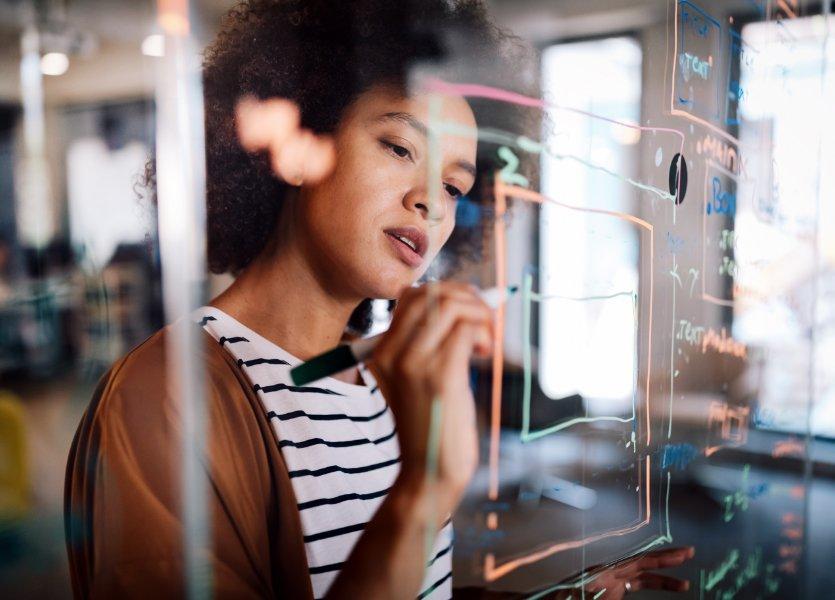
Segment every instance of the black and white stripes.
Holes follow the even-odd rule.
[[[258,395],[272,424],[292,482],[301,519],[310,576],[316,598],[324,596],[396,478],[399,468],[399,449],[392,415],[369,372],[361,371],[366,385],[353,385],[331,378],[324,379],[311,386],[293,386],[288,369],[300,361],[219,310],[207,307],[199,310],[195,320],[202,326],[232,355]],[[448,521],[441,531],[430,556],[419,598],[434,599],[451,597],[451,564],[452,528]]]

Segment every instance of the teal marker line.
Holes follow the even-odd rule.
[[[522,298],[523,308],[523,323],[522,325],[525,338],[523,345],[523,413],[522,440],[526,441],[530,433],[530,402],[532,387],[532,374],[530,333],[531,311],[531,298],[532,294],[533,278],[530,273],[526,273],[523,280]]]
[[[554,294],[550,295],[543,295],[532,293],[531,297],[534,301],[541,302],[554,299],[583,302],[581,301],[591,301],[611,299],[622,296],[638,297],[634,291],[624,291],[606,295],[578,297],[574,297],[558,295]]]
[[[437,477],[439,456],[440,434],[442,423],[442,403],[437,396],[433,398],[430,410],[430,420],[427,445],[427,458],[426,477],[431,483]],[[428,561],[431,555],[435,543],[434,527],[428,527],[425,542],[424,562]],[[435,521],[435,503],[433,498],[430,507],[430,523]],[[431,485],[429,489],[434,489]]]
[[[607,588],[604,588],[598,592],[594,595],[592,600],[596,600],[606,592]]]
[[[581,595],[584,595],[584,586],[598,578],[605,568],[598,572],[588,576],[584,573],[579,576],[579,580],[574,580],[570,582],[557,584],[526,598],[526,600],[537,600],[547,596],[556,590],[580,588]],[[637,556],[658,545],[665,543],[668,540],[663,536],[657,536],[645,544],[634,551],[631,555],[631,557]],[[621,562],[630,558],[629,556],[616,562]]]
[[[636,188],[652,193],[664,200],[675,202],[675,196],[667,191],[632,179],[573,155],[560,154],[551,150],[542,144],[524,136],[517,136],[509,132],[493,128],[474,128],[456,124],[452,122],[445,121],[436,126],[441,132],[464,136],[476,136],[478,140],[503,145],[513,146],[531,154],[544,154],[558,160],[573,160],[593,170],[597,170],[622,181]]]
[[[522,436],[522,441],[527,442],[535,440],[554,432],[567,428],[580,423],[587,423],[607,421],[611,421],[625,423],[629,423],[634,421],[634,416],[625,418],[610,416],[602,416],[598,417],[578,417],[562,423],[540,430]]]
[[[522,429],[520,433],[520,439],[524,444],[561,430],[582,423],[611,421],[625,423],[634,422],[636,418],[636,398],[634,392],[632,399],[632,416],[627,418],[611,416],[587,417],[579,417],[530,433],[530,410],[532,386],[532,363],[530,350],[531,342],[530,336],[531,306],[532,301],[541,302],[554,299],[559,299],[571,301],[593,301],[610,299],[622,296],[629,296],[633,298],[633,311],[637,305],[637,294],[633,291],[624,291],[606,295],[579,297],[572,297],[557,295],[543,295],[532,292],[532,277],[528,272],[523,279],[522,299],[523,303],[523,319],[522,328],[524,333],[523,346],[523,412]]]
[[[441,129],[438,125],[442,99],[436,94],[432,94],[429,100],[427,143],[428,147],[427,174],[429,182],[440,181],[442,168],[441,163],[440,142],[438,133]],[[428,203],[430,216],[434,216],[440,205],[439,192],[438,186],[430,185],[428,193]]]
[[[673,540],[670,531],[669,508],[669,503],[670,489],[671,485],[670,478],[671,476],[670,471],[667,471],[667,480],[666,499],[665,512],[666,530],[666,534],[667,542],[672,542]]]
[[[670,346],[670,368],[669,415],[667,437],[670,440],[671,434],[673,415],[674,378],[675,377],[674,358],[675,341],[676,305],[676,286],[673,282],[672,289],[672,321],[671,330],[672,332]],[[677,277],[677,267],[674,255],[673,260],[673,268]],[[679,284],[681,283],[679,279]]]

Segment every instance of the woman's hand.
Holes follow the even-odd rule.
[[[675,592],[685,592],[689,590],[689,580],[653,572],[657,569],[671,568],[679,566],[694,556],[695,550],[691,547],[661,549],[617,564],[604,570],[591,582],[585,586],[585,594],[591,596],[603,592],[598,598],[608,600],[620,600],[628,593],[643,590],[661,590]],[[572,595],[567,591],[561,591],[554,598],[564,598]]]
[[[239,139],[243,148],[249,152],[270,151],[272,171],[279,177],[292,185],[315,184],[325,178],[334,169],[336,154],[333,140],[328,136],[320,136],[300,127],[300,112],[298,107],[293,101],[282,99],[273,99],[261,101],[248,97],[239,102],[236,112],[236,119]]]
[[[440,525],[456,507],[477,465],[477,441],[474,404],[469,384],[469,360],[473,353],[488,354],[491,348],[493,312],[480,299],[471,286],[444,281],[406,290],[401,297],[390,329],[376,347],[368,364],[392,410],[397,427],[401,456],[400,475],[364,531],[327,595],[333,598],[407,598],[416,596],[426,569],[428,541],[434,540]]]
[[[493,311],[478,297],[473,286],[451,282],[441,282],[407,289],[399,300],[390,329],[376,347],[369,364],[394,414],[401,451],[401,472],[398,482],[431,493],[441,519],[455,508],[475,470],[478,460],[475,408],[469,382],[469,361],[473,354],[488,355],[492,347]],[[437,439],[437,456],[433,460],[430,442]],[[433,419],[433,403],[436,399],[439,412]],[[427,473],[435,474],[430,480]]]

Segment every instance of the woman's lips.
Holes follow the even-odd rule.
[[[394,236],[392,234],[386,233],[386,238],[393,249],[397,257],[408,266],[414,268],[418,267],[422,264],[423,260],[421,256],[405,243]]]

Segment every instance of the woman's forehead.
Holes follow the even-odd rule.
[[[393,117],[420,130],[426,131],[430,124],[430,117],[445,124],[457,126],[459,134],[464,130],[471,129],[474,140],[476,123],[473,111],[464,97],[456,95],[432,94],[425,92],[405,96],[392,88],[380,86],[362,94],[355,103],[353,113],[363,121],[371,121]]]

